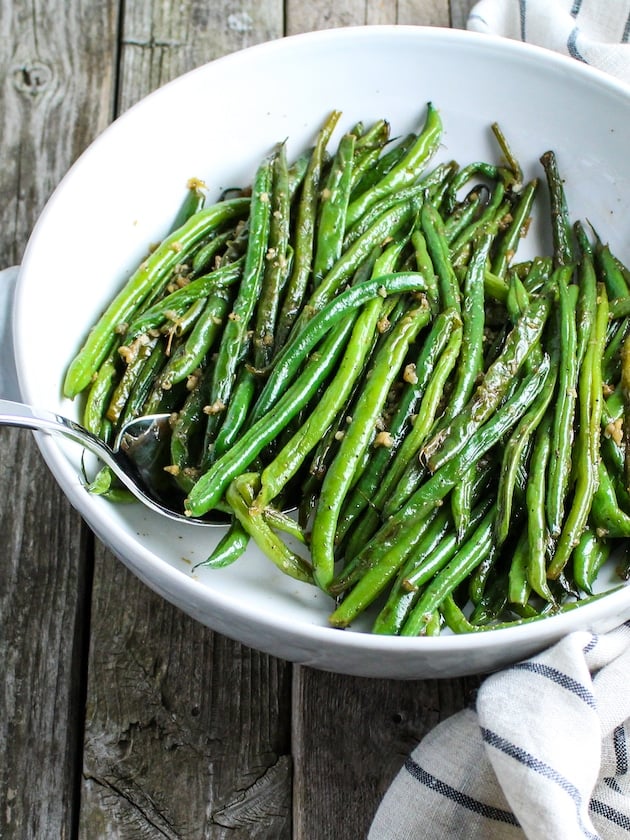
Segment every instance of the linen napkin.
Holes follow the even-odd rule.
[[[484,679],[473,706],[442,722],[413,750],[386,793],[374,818],[367,840],[577,840],[618,840],[630,838],[630,621],[602,636],[584,631],[572,633],[545,652]],[[468,20],[468,29],[528,42],[563,53],[630,83],[630,0],[482,0],[473,7]]]
[[[630,778],[628,762],[630,751],[630,621],[603,635],[582,631],[572,633],[546,651],[486,678],[479,689],[474,707],[464,710],[438,725],[413,751],[385,795],[373,820],[368,840],[572,840],[618,840],[630,838]]]
[[[563,53],[613,75],[626,83],[630,83],[630,0],[482,0],[471,9],[467,25],[470,30],[501,35],[517,40],[525,41]]]

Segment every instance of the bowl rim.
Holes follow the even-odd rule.
[[[297,640],[320,643],[338,652],[349,649],[399,655],[456,652],[465,653],[469,650],[495,648],[498,638],[506,647],[527,635],[532,644],[544,645],[551,632],[556,637],[576,627],[575,614],[581,614],[580,630],[587,621],[592,624],[611,615],[630,611],[630,587],[609,592],[602,598],[576,610],[551,616],[528,624],[462,635],[441,635],[437,637],[413,637],[383,636],[322,626],[305,621],[296,622],[262,609],[242,608],[234,595],[208,587],[140,545],[128,533],[121,531],[120,545],[129,555],[121,558],[142,580],[170,601],[177,592],[176,603],[183,599],[201,600],[210,612],[217,605],[242,617],[254,618],[258,623],[292,635]],[[24,359],[20,355],[21,336],[16,330],[23,319],[25,284],[20,280],[28,271],[31,250],[36,246],[38,232],[54,209],[57,196],[91,150],[104,144],[121,123],[136,119],[143,109],[166,89],[175,89],[192,76],[241,61],[243,54],[262,58],[270,52],[292,51],[303,44],[339,43],[347,40],[377,42],[383,38],[429,40],[450,45],[479,48],[501,55],[514,54],[528,56],[574,74],[578,73],[621,94],[630,103],[630,86],[598,69],[545,48],[495,35],[441,27],[385,24],[333,28],[272,39],[214,59],[188,71],[143,97],[103,129],[69,169],[53,192],[34,227],[25,250],[13,304],[14,344],[20,389],[27,399],[31,396]],[[98,507],[78,483],[74,469],[53,437],[37,435],[37,442],[45,460],[59,481],[70,502],[97,533],[102,522]]]

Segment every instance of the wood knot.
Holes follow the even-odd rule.
[[[53,77],[53,73],[51,67],[43,63],[34,61],[27,64],[23,64],[18,67],[14,68],[12,75],[14,86],[19,93],[28,95],[32,97],[41,95],[49,86]]]

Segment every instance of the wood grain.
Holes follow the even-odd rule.
[[[34,4],[17,0],[0,5],[0,79],[0,111],[2,122],[2,157],[0,217],[0,263],[2,267],[19,263],[27,239],[37,218],[50,194],[70,165],[91,140],[110,122],[112,115],[116,50],[117,2],[83,3],[73,0],[63,3]]]
[[[87,697],[80,837],[117,840],[146,837],[187,838],[209,837],[252,838],[290,838],[291,801],[290,712],[290,673],[285,664],[216,635],[157,597],[100,547],[95,565],[90,672]]]
[[[478,683],[475,679],[440,681],[435,680],[399,681],[353,678],[324,673],[305,668],[296,668],[294,679],[294,757],[295,769],[294,788],[294,840],[330,840],[365,837],[379,801],[413,747],[438,722],[466,705]]]
[[[3,429],[0,434],[0,544],[2,548],[2,573],[0,577],[0,671],[3,680],[0,695],[0,837],[7,838],[71,837],[81,740],[82,700],[81,673],[87,624],[87,597],[89,573],[85,558],[85,533],[44,466],[30,433]]]
[[[187,0],[183,2],[147,2],[136,0],[125,4],[120,55],[117,112],[121,113],[137,100],[164,83],[206,62],[227,54],[283,35],[283,5],[281,0],[247,0],[238,4],[225,0],[209,3],[198,0]],[[213,99],[209,90],[209,108]]]
[[[76,822],[76,797],[82,729],[82,700],[83,636],[88,632],[90,559],[86,549],[91,540],[47,471],[29,432],[0,431],[0,540],[4,564],[0,585],[0,672],[3,676],[0,711],[0,837],[9,838],[72,837]],[[91,139],[110,122],[112,111],[117,11],[115,2],[36,4],[18,1],[0,4],[0,122],[0,267],[20,262],[28,236],[52,189]]]
[[[292,34],[335,27],[356,25],[403,24],[449,26],[449,0],[399,0],[395,3],[379,0],[343,0],[337,2],[322,0],[306,3],[301,0],[289,0],[286,4],[286,34]]]

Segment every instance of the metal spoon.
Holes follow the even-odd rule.
[[[50,411],[38,409],[22,403],[0,399],[0,425],[31,429],[51,434],[59,434],[78,443],[95,455],[112,470],[129,491],[140,501],[151,509],[173,520],[205,526],[222,524],[218,518],[202,519],[186,516],[183,512],[183,493],[176,493],[163,468],[169,461],[163,457],[163,451],[170,438],[169,414],[159,414],[143,416],[128,422],[118,434],[113,446],[109,446],[75,421]]]

